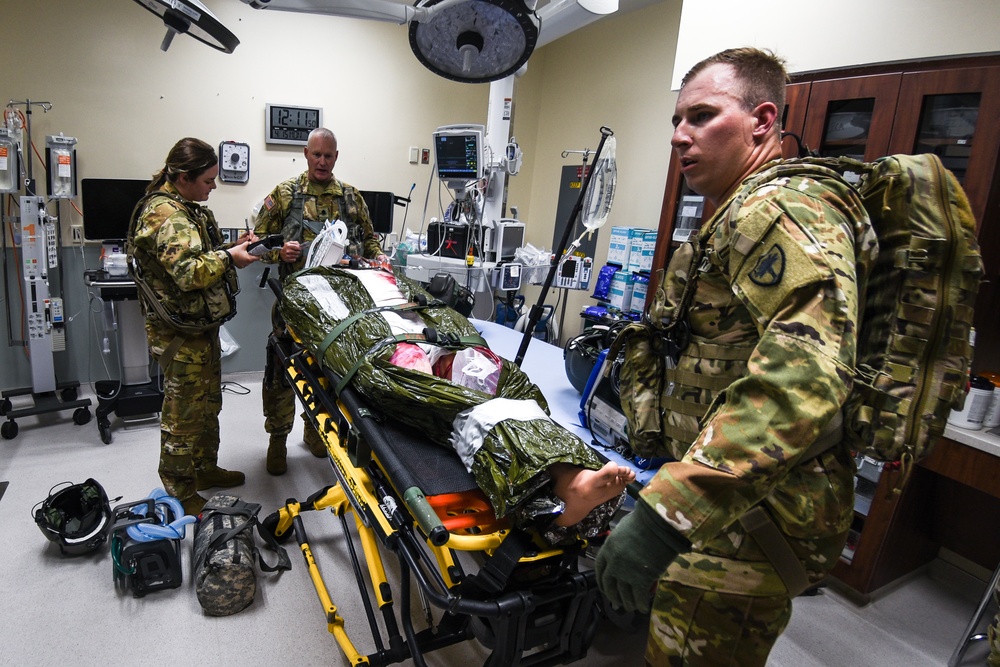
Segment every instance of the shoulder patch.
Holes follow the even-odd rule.
[[[816,258],[809,254],[796,239],[779,223],[772,228],[755,251],[751,252],[734,282],[743,299],[759,321],[767,321],[778,311],[793,292],[803,286],[823,280],[825,276],[816,263]]]
[[[263,202],[264,207],[269,211],[276,205],[272,196],[268,195]]]
[[[767,287],[779,284],[783,278],[785,267],[785,253],[781,245],[776,243],[762,255],[758,258],[756,263],[748,273],[748,277],[753,283],[762,287]]]

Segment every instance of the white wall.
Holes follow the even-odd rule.
[[[167,53],[158,49],[165,30],[158,17],[131,0],[36,0],[5,4],[0,54],[5,65],[0,85],[1,100],[50,100],[53,111],[32,113],[32,139],[43,152],[46,135],[61,132],[77,138],[79,177],[144,178],[160,168],[170,147],[183,136],[197,136],[214,145],[229,138],[251,144],[251,174],[247,185],[220,184],[208,203],[224,226],[240,226],[250,210],[277,182],[305,170],[301,147],[278,147],[264,144],[264,104],[270,102],[323,106],[325,124],[337,133],[341,155],[335,174],[362,189],[393,191],[404,196],[417,183],[409,220],[420,207],[431,166],[411,165],[406,158],[408,146],[430,147],[430,134],[437,125],[462,121],[485,122],[489,85],[457,84],[433,75],[411,55],[404,26],[340,18],[255,10],[237,0],[206,0],[205,4],[241,41],[233,54],[223,54],[187,36],[177,35]],[[44,172],[36,161],[34,176],[43,184]]]
[[[1000,52],[1000,3],[996,0],[854,0],[801,0],[789,4],[760,6],[738,0],[689,0],[683,3],[676,63],[672,78],[672,89],[679,89],[681,79],[690,67],[702,59],[729,47],[752,46],[771,49],[787,59],[790,72],[797,73],[860,65],[959,55]]]
[[[521,103],[515,125],[522,126],[525,98],[531,99],[528,127],[535,126],[532,171],[512,179],[510,201],[516,203],[521,195],[522,178],[530,181],[528,241],[551,250],[562,166],[580,164],[581,154],[561,158],[562,150],[596,150],[602,125],[614,131],[617,142],[618,186],[607,226],[599,231],[594,272],[606,262],[611,225],[657,228],[668,165],[672,129],[670,121],[676,96],[669,87],[680,11],[679,0],[671,0],[633,11],[615,14],[541,49],[544,60],[530,61],[527,77],[531,89],[517,89],[516,96]],[[566,291],[569,301],[563,326],[565,340],[581,330],[580,308],[593,304],[590,291]],[[546,303],[556,304],[560,289],[548,294]],[[527,290],[529,299],[537,298],[537,289]]]

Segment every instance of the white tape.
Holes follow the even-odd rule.
[[[471,472],[475,454],[482,446],[486,436],[496,424],[509,419],[520,421],[544,420],[552,421],[535,400],[518,400],[503,398],[495,398],[458,414],[454,420],[450,443],[463,462],[467,470]]]

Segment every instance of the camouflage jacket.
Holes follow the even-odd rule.
[[[762,501],[811,572],[824,573],[835,563],[852,518],[854,461],[843,444],[807,462],[800,457],[841,408],[849,392],[855,362],[858,303],[874,253],[874,233],[860,200],[849,186],[837,181],[799,176],[778,179],[753,191],[740,206],[727,201],[702,229],[697,243],[703,248],[686,320],[691,338],[671,373],[681,387],[665,386],[664,394],[683,401],[673,408],[683,417],[682,405],[699,406],[703,418],[667,434],[666,452],[678,460],[664,465],[642,492],[642,499],[694,544],[694,552],[677,558],[666,576],[695,585],[762,594],[784,590],[761,552],[737,521],[744,512]],[[689,264],[678,267],[673,260],[649,314],[670,313],[670,299],[687,285]],[[684,252],[674,255],[683,264]]]
[[[374,258],[382,252],[378,238],[374,231],[367,206],[358,190],[334,177],[325,187],[309,182],[308,173],[304,172],[297,177],[284,181],[274,188],[262,202],[255,221],[255,233],[259,236],[283,233],[291,210],[295,192],[304,193],[303,218],[308,221],[342,220],[348,226],[348,245],[345,251],[350,255]],[[310,242],[317,234],[307,226],[302,229],[301,238],[285,238],[285,242],[294,240],[304,243]],[[269,263],[280,263],[279,248],[270,251],[261,257],[262,261]],[[288,274],[303,268],[305,262],[306,251],[290,268]]]
[[[206,323],[206,330],[216,330],[220,323],[235,314],[235,295],[238,291],[236,271],[226,249],[232,244],[222,244],[220,230],[212,212],[207,208],[196,203],[163,195],[150,197],[142,207],[129,240],[129,251],[138,265],[138,271],[166,312],[187,323]],[[147,334],[154,355],[160,354],[177,333],[144,304]],[[168,181],[161,192],[180,198],[178,191]],[[190,358],[179,352],[177,358],[182,361],[198,363],[200,359]]]

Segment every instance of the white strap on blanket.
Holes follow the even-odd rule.
[[[453,423],[453,429],[450,439],[450,444],[459,455],[467,470],[471,472],[475,454],[482,446],[486,436],[495,425],[505,420],[529,421],[541,419],[552,421],[535,400],[518,400],[503,398],[495,398],[461,412],[456,417]]]

